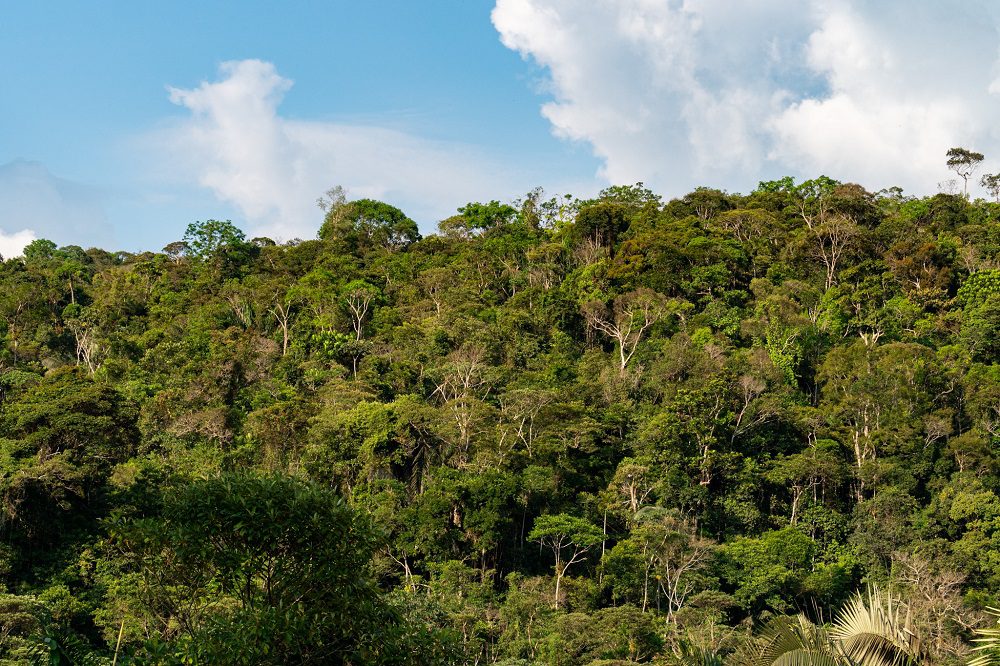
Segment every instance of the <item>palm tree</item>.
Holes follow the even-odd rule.
[[[850,599],[829,628],[815,624],[803,615],[778,617],[768,623],[758,640],[732,655],[736,666],[914,666],[920,662],[923,654],[917,636],[910,628],[908,618],[902,616],[905,606],[897,599],[873,586],[863,594],[859,592]]]
[[[830,634],[851,664],[867,666],[900,666],[917,664],[923,659],[924,653],[918,637],[911,627],[908,610],[903,602],[889,593],[883,593],[878,587],[870,586],[865,595],[858,593],[847,602],[831,628]],[[903,611],[907,611],[906,617],[901,616]]]
[[[825,628],[812,622],[803,615],[793,616],[782,616],[772,619],[766,626],[756,642],[746,644],[731,657],[737,666],[842,666],[835,643]]]
[[[976,629],[976,638],[972,640],[977,644],[974,649],[978,654],[968,662],[968,666],[1000,666],[1000,609],[989,607],[986,611],[999,619],[997,624],[991,627]]]
[[[695,645],[686,641],[680,645],[680,653],[677,659],[677,663],[683,666],[723,666],[724,661],[722,652],[713,648]]]

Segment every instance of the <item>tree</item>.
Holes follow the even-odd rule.
[[[967,607],[961,593],[962,586],[966,579],[964,575],[944,568],[938,563],[933,563],[918,556],[898,552],[893,558],[894,577],[903,585],[912,629],[924,639],[923,646],[931,663],[962,656],[966,651],[966,642],[955,628],[966,629],[978,623],[978,613]]]
[[[294,287],[289,287],[284,279],[278,277],[257,284],[256,295],[261,301],[262,308],[271,316],[280,329],[282,338],[282,356],[287,355],[291,339],[291,329],[301,298],[301,292]]]
[[[25,262],[35,262],[44,261],[53,258],[57,250],[57,245],[53,241],[46,239],[36,239],[27,245],[22,252]]]
[[[555,561],[555,573],[556,581],[553,607],[558,608],[560,603],[560,588],[562,580],[570,566],[585,560],[585,555],[590,548],[602,542],[604,538],[602,531],[584,519],[563,513],[552,515],[543,515],[538,517],[528,537],[530,541],[538,542],[552,551]]]
[[[617,665],[646,663],[664,648],[655,619],[632,606],[627,605],[600,609],[591,613],[575,612],[555,616],[554,632],[534,663],[560,664]]]
[[[92,380],[79,369],[68,368],[55,373],[8,396],[0,412],[0,448],[5,453],[0,475],[0,526],[8,543],[41,560],[43,554],[54,555],[60,546],[78,536],[80,529],[102,516],[107,509],[107,481],[113,467],[137,453],[136,408],[111,386]]]
[[[489,390],[489,378],[484,349],[476,345],[465,345],[450,354],[433,379],[434,389],[432,394],[440,398],[442,408],[442,416],[447,415],[442,421],[440,430],[442,439],[453,442],[458,450],[458,461],[466,462],[476,425],[483,413],[485,405],[477,396]]]
[[[374,528],[327,488],[289,478],[237,474],[199,481],[166,495],[160,515],[120,523],[114,528],[113,543],[123,557],[126,568],[121,577],[132,584],[112,586],[111,599],[125,614],[125,628],[133,637],[144,623],[155,628],[154,639],[142,649],[152,656],[166,652],[180,656],[178,663],[276,664],[381,663],[422,663],[405,639],[407,631],[398,613],[382,598],[370,575],[368,562],[377,544]]]
[[[734,237],[750,256],[753,277],[757,278],[762,264],[772,257],[780,249],[778,245],[781,221],[774,213],[764,209],[737,209],[724,212],[716,217],[714,222],[725,234]]]
[[[10,353],[12,365],[16,366],[23,353],[25,345],[30,343],[29,331],[43,307],[39,301],[36,281],[20,262],[7,262],[5,274],[3,277],[4,289],[0,291],[0,320],[3,336]]]
[[[850,249],[860,234],[860,229],[855,221],[849,216],[834,214],[814,226],[810,225],[810,230],[813,234],[815,239],[814,249],[826,269],[826,277],[825,284],[827,291],[832,287],[838,266],[846,251]]]
[[[811,494],[813,502],[826,495],[827,489],[833,489],[844,475],[844,464],[838,454],[839,444],[830,440],[810,441],[810,446],[804,451],[791,455],[777,457],[771,464],[771,468],[764,477],[780,487],[787,487],[791,494],[791,505],[789,521],[792,526],[797,523],[804,498]]]
[[[996,174],[985,174],[981,177],[980,182],[981,186],[988,191],[990,195],[994,197],[997,203],[1000,203],[1000,173]]]
[[[440,230],[447,235],[457,235],[461,237],[466,237],[478,235],[495,228],[501,227],[510,223],[518,214],[517,208],[494,200],[487,203],[471,202],[458,209],[459,215],[443,220],[439,226]]]
[[[326,240],[341,239],[358,248],[373,246],[391,251],[402,249],[421,238],[416,223],[395,206],[372,199],[364,199],[343,203],[337,198],[327,209],[327,214],[319,232],[320,238]]]
[[[588,303],[583,310],[589,326],[615,340],[619,355],[619,371],[623,377],[628,364],[634,356],[639,343],[649,328],[665,316],[676,303],[669,301],[659,294],[648,288],[643,288],[615,298],[611,313],[603,303],[597,302]]]
[[[347,192],[342,186],[336,185],[327,190],[323,195],[316,199],[317,206],[325,213],[327,213],[346,204],[347,202]]]
[[[876,666],[894,666],[919,663],[925,655],[918,636],[911,628],[907,605],[891,593],[883,592],[878,586],[870,585],[864,593],[858,592],[846,603],[836,618],[830,631],[831,638],[835,641],[838,651],[848,663]]]
[[[627,205],[612,201],[599,200],[581,208],[578,212],[570,234],[575,247],[584,255],[586,264],[601,252],[609,252],[619,237],[629,226],[629,209]]]
[[[946,154],[947,158],[947,167],[952,170],[963,179],[964,187],[963,191],[966,198],[968,198],[968,180],[984,159],[984,154],[959,147],[953,147],[948,150]]]
[[[613,185],[601,190],[598,195],[597,201],[610,202],[624,205],[630,209],[636,211],[648,206],[658,208],[661,203],[661,196],[648,189],[642,182],[638,182],[633,185]]]
[[[922,345],[898,343],[869,347],[858,341],[852,345],[837,347],[829,353],[818,370],[817,377],[822,385],[822,407],[830,424],[853,453],[855,470],[855,496],[860,503],[871,490],[879,469],[880,459],[894,453],[906,462],[901,464],[909,474],[924,474],[935,449],[929,447],[917,448],[915,436],[933,405],[934,391],[939,381],[939,369],[932,352]]]
[[[724,544],[721,548],[723,576],[734,589],[733,598],[745,609],[752,614],[768,610],[783,612],[793,607],[793,601],[803,590],[803,584],[815,562],[816,544],[810,537],[794,527],[787,527],[781,530],[766,532],[758,538],[739,537]]]
[[[90,309],[81,309],[77,304],[72,304],[63,311],[63,318],[67,329],[73,333],[76,350],[76,361],[78,366],[85,365],[93,376],[101,364],[106,346],[102,344],[100,327],[96,322]]]
[[[641,542],[646,565],[642,609],[646,610],[648,599],[649,575],[653,574],[660,592],[667,601],[667,622],[674,621],[676,614],[683,606],[695,588],[694,574],[708,563],[714,545],[712,541],[699,535],[694,524],[671,511],[648,507],[641,510],[636,518],[637,526],[634,531],[635,537]]]
[[[205,259],[216,256],[219,251],[227,247],[239,247],[245,243],[245,234],[228,220],[224,221],[210,219],[204,222],[196,222],[189,224],[181,242],[184,247],[177,249],[187,252],[192,256],[199,259]]]
[[[190,249],[186,243],[182,241],[173,241],[162,248],[162,252],[175,263],[179,263],[186,254],[190,252]]]
[[[380,295],[379,289],[363,280],[354,280],[343,287],[342,294],[343,300],[350,314],[352,327],[355,334],[356,341],[361,341],[363,336],[364,324],[374,303]]]
[[[624,506],[628,518],[633,520],[646,503],[654,489],[654,478],[648,465],[644,461],[640,461],[630,458],[625,458],[620,462],[608,490],[616,495],[620,505]]]

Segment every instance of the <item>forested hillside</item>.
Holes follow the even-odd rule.
[[[277,244],[218,221],[197,222],[160,253],[113,253],[38,240],[0,266],[0,649],[0,663],[429,664],[773,664],[762,646],[792,635],[818,655],[836,637],[842,610],[855,592],[876,585],[853,603],[895,611],[910,663],[964,663],[976,630],[996,621],[984,610],[1000,601],[1000,204],[945,193],[920,199],[823,179],[763,183],[748,196],[701,189],[667,203],[640,185],[610,188],[588,202],[534,192],[514,203],[468,203],[426,238],[402,211],[376,200],[347,201],[334,190],[317,213],[318,239]],[[781,663],[863,663],[833,651],[830,660]]]

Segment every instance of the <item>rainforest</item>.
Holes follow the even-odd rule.
[[[469,202],[424,236],[405,212],[381,200],[349,198],[337,187],[321,199],[313,239],[281,242],[248,236],[228,220],[195,221],[161,252],[126,253],[36,240],[0,267],[0,664],[669,664],[679,666],[886,666],[991,663],[1000,656],[994,608],[1000,601],[1000,204],[954,192],[918,198],[821,177],[763,182],[745,196],[704,187],[667,201],[641,184],[608,187],[592,200],[533,191],[513,202]]]

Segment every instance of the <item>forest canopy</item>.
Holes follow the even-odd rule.
[[[228,220],[196,222],[161,252],[124,253],[36,240],[0,270],[0,663],[495,664],[841,664],[964,663],[1000,592],[1000,204],[947,192],[921,198],[824,178],[765,182],[746,196],[703,187],[667,202],[641,184],[610,187],[589,201],[532,191],[516,202],[468,202],[427,236],[395,205],[330,190],[315,239],[281,242],[247,236]],[[868,644],[851,632],[877,617],[893,640]],[[967,183],[978,154],[965,151],[952,166]]]

